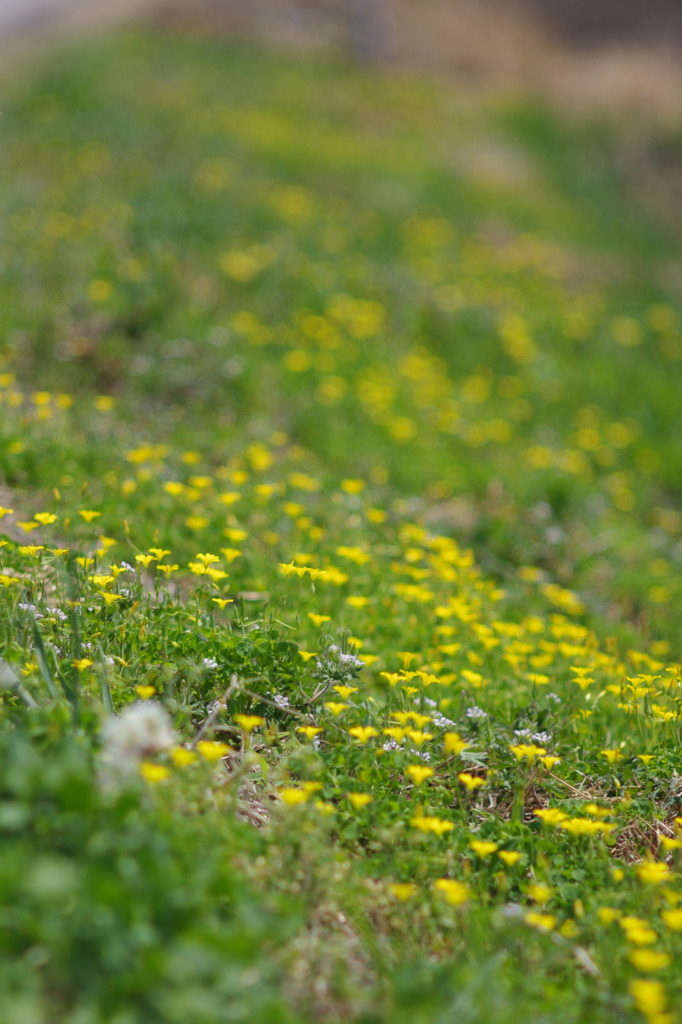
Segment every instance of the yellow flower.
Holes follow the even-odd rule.
[[[349,793],[347,797],[357,811],[361,809],[373,801],[373,796],[365,793]]]
[[[415,785],[421,785],[425,780],[434,775],[434,770],[428,766],[420,765],[411,765],[406,768],[406,773],[410,775]]]
[[[350,706],[346,703],[329,701],[324,704],[325,708],[329,710],[336,718],[345,710]]]
[[[227,578],[228,574],[224,570],[218,569],[214,567],[207,567],[206,573],[215,584],[219,583],[223,579]]]
[[[160,782],[166,780],[170,774],[170,770],[167,766],[160,765],[147,761],[143,761],[140,765],[140,772],[146,781],[154,783]]]
[[[343,700],[347,700],[349,696],[353,693],[358,691],[358,688],[339,684],[332,687],[341,697]]]
[[[636,1007],[645,1018],[655,1024],[660,1020],[665,1008],[666,998],[665,991],[660,982],[652,979],[632,979],[628,987],[630,994]]]
[[[476,840],[472,840],[469,844],[470,848],[480,857],[483,858],[487,857],[498,850],[498,844],[492,841]]]
[[[151,698],[156,692],[155,686],[140,684],[135,689],[136,694],[142,699],[145,700]]]
[[[414,896],[418,890],[416,885],[412,883],[393,883],[387,886],[389,894],[393,896],[401,902],[405,902]]]
[[[654,755],[648,754],[641,754],[636,757],[641,760],[647,767],[649,763],[654,759]]]
[[[556,764],[560,762],[560,758],[556,756],[552,755],[548,755],[544,756],[540,756],[540,760],[544,766],[548,771]]]
[[[682,909],[678,908],[666,910],[661,913],[661,916],[667,928],[673,931],[682,931]]]
[[[546,754],[545,748],[532,744],[521,744],[517,745],[513,745],[509,748],[516,758],[519,763],[525,758],[531,763],[535,758]]]
[[[533,811],[534,815],[538,817],[546,824],[551,826],[555,826],[566,820],[568,816],[566,813],[557,808],[548,808],[544,809],[537,809]]]
[[[224,492],[218,495],[218,497],[221,502],[227,506],[234,504],[240,500],[241,500],[241,494],[238,492]]]
[[[312,612],[307,612],[308,616],[315,627],[318,628],[323,624],[331,621],[331,617],[327,615],[316,614]]]
[[[219,598],[213,598],[212,601],[217,604],[221,610],[224,610],[227,605],[234,603],[233,599]],[[166,568],[165,566],[159,566],[160,570]]]
[[[600,921],[604,925],[609,925],[620,918],[620,911],[616,909],[608,907],[600,907],[597,911],[597,915]]]
[[[647,922],[629,923],[627,918],[623,918],[620,923],[624,930],[628,941],[634,945],[642,946],[651,945],[657,941],[657,933],[645,923]]]
[[[544,883],[533,883],[527,887],[527,894],[536,902],[542,905],[546,904],[550,900],[552,893],[551,887]]]
[[[573,919],[568,919],[559,927],[559,932],[565,939],[574,939],[579,933],[579,929],[576,923]]]
[[[195,532],[202,530],[209,524],[209,520],[205,517],[196,515],[191,515],[185,518],[185,525],[191,530]]]
[[[457,777],[465,786],[468,792],[473,792],[478,787],[485,785],[485,780],[481,778],[472,775],[466,772],[460,772]]]
[[[421,746],[423,743],[433,739],[433,734],[423,732],[417,729],[406,729],[406,734],[417,746]]]
[[[397,672],[395,673],[385,671],[381,671],[380,676],[386,678],[390,685],[393,686],[397,685],[397,682],[404,681],[405,677],[402,673]]]
[[[659,837],[660,843],[664,850],[670,851],[682,848],[682,839],[678,838],[671,838],[661,835]]]
[[[350,736],[356,739],[363,744],[367,743],[371,738],[378,735],[378,731],[374,728],[370,726],[353,726],[348,731]]]
[[[649,949],[634,949],[628,955],[630,960],[636,969],[649,973],[653,973],[671,966],[671,956],[667,953]]]
[[[149,551],[153,556],[156,560],[160,561],[166,556],[171,554],[170,550],[153,547],[149,547]],[[111,542],[115,544],[115,541]],[[101,539],[104,540],[104,538]]]
[[[459,755],[468,745],[467,741],[462,740],[458,733],[452,732],[446,732],[444,735],[444,749],[446,754],[450,754]]]
[[[663,862],[646,861],[639,865],[637,872],[639,879],[644,882],[650,884],[659,884],[670,877],[670,871],[667,865]]]
[[[317,735],[323,731],[321,728],[312,726],[300,726],[295,730],[311,742]]]
[[[17,526],[25,533],[29,533],[38,528],[38,522],[22,521],[18,521]]]
[[[151,554],[135,554],[135,561],[141,564],[144,568],[148,568],[151,561],[154,560],[154,556]]]
[[[256,728],[262,724],[264,720],[262,717],[255,715],[235,714],[234,719],[242,728],[245,732],[250,733]]]
[[[97,588],[102,588],[114,582],[114,575],[99,574],[95,574],[89,577],[89,580],[94,583]]]
[[[73,664],[75,668],[79,671],[83,671],[90,667],[93,663],[92,659],[86,658],[79,659],[74,659]]]
[[[419,812],[415,817],[411,819],[411,824],[423,832],[432,832],[441,837],[446,831],[454,830],[454,824],[450,821],[440,819],[434,816],[424,816]]]
[[[295,575],[301,578],[307,573],[313,582],[320,576],[326,575],[326,571],[306,566],[295,566],[292,559],[292,563],[278,563],[285,577],[289,577]]]
[[[99,591],[100,595],[104,600],[107,607],[114,603],[123,599],[122,595],[103,591]]]
[[[470,889],[464,884],[458,881],[449,879],[442,878],[434,881],[434,889],[438,892],[442,893],[448,903],[452,906],[458,906],[462,905],[468,901],[470,897]]]
[[[586,813],[599,818],[605,817],[611,814],[612,812],[611,808],[605,808],[591,802],[586,804],[584,808]]]
[[[221,551],[228,565],[230,565],[238,558],[242,555],[242,551],[239,549],[231,547],[223,547]]]
[[[174,763],[178,767],[183,767],[193,763],[196,761],[196,754],[191,750],[184,747],[178,746],[171,751],[171,757]]]
[[[42,525],[48,525],[53,523],[57,520],[57,516],[55,514],[44,512],[40,513],[36,513],[34,516],[35,520]]]
[[[335,553],[361,567],[362,566],[371,560],[370,556],[360,547],[338,546]]]
[[[623,759],[623,755],[620,749],[604,749],[599,752],[607,759],[609,764],[614,764]]]
[[[615,826],[604,822],[596,822],[587,818],[576,818],[564,820],[560,822],[560,828],[575,836],[585,835],[592,836],[602,833],[604,834],[613,830]]]
[[[557,920],[555,916],[550,914],[545,914],[535,911],[529,911],[525,917],[526,922],[533,927],[540,931],[548,932],[553,930],[556,925]]]
[[[361,479],[345,479],[341,481],[340,486],[345,493],[354,495],[360,493],[365,487],[365,482]]]
[[[86,523],[90,524],[95,518],[100,516],[102,514],[98,511],[84,509],[80,509],[78,513],[84,520]]]
[[[197,749],[204,759],[210,762],[214,762],[220,760],[234,751],[226,744],[218,741],[201,741],[197,743]]]
[[[412,719],[417,729],[422,729],[424,725],[431,721],[432,717],[428,715],[423,715],[416,712],[408,712],[407,717]]]
[[[288,806],[296,806],[307,802],[309,798],[309,794],[303,789],[290,787],[284,789],[279,792],[280,799]]]
[[[507,867],[512,866],[519,861],[522,855],[518,851],[498,850],[498,856]]]

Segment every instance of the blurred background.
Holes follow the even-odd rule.
[[[666,644],[680,633],[676,610],[682,600],[682,435],[678,427],[682,379],[682,5],[677,0],[0,0],[0,223],[0,380],[12,391],[0,429],[0,471],[12,491],[0,503],[20,508],[12,492],[88,487],[89,501],[110,501],[112,536],[131,497],[157,528],[157,477],[133,460],[161,447],[200,459],[191,475],[204,483],[237,447],[291,443],[329,477],[389,485],[409,511],[471,543],[485,570],[516,587],[515,567],[539,566],[550,582],[592,595],[593,607],[609,621],[634,623]],[[181,518],[179,541],[193,554],[197,540]]]
[[[537,90],[564,103],[583,108],[650,112],[660,116],[676,116],[682,108],[682,4],[677,0],[247,0],[0,0],[0,42],[15,45],[21,38],[87,31],[135,20],[156,21],[188,31],[208,31],[266,41],[276,45],[351,53],[358,60],[387,62],[454,74],[477,84]]]

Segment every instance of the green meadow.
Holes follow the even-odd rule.
[[[679,131],[566,115],[523,97],[475,94],[449,82],[174,34],[133,32],[81,41],[7,65],[1,73],[0,238],[0,996],[3,1024],[332,1024],[515,1024],[676,1024],[682,999],[682,786],[679,603],[682,592],[682,327],[679,298],[679,224],[646,194],[632,151],[680,153]]]

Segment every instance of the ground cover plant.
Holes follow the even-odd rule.
[[[619,125],[570,124],[528,102],[462,96],[444,85],[164,35],[132,34],[75,45],[3,80],[0,432],[0,630],[0,831],[0,992],[6,1024],[267,1021],[618,1021],[662,1024],[679,1019],[682,918],[679,647],[674,607],[679,594],[681,441],[675,429],[682,348],[674,277],[675,231],[633,200],[618,158],[628,139]]]

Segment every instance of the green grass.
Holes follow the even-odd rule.
[[[221,1024],[228,1021],[499,1022],[673,1022],[679,1000],[680,685],[676,606],[680,596],[682,443],[677,427],[682,355],[674,225],[655,219],[622,169],[627,130],[613,122],[569,122],[526,100],[467,96],[444,84],[195,39],[134,33],[75,44],[3,77],[0,305],[1,634],[0,893],[0,992],[6,1024]]]

